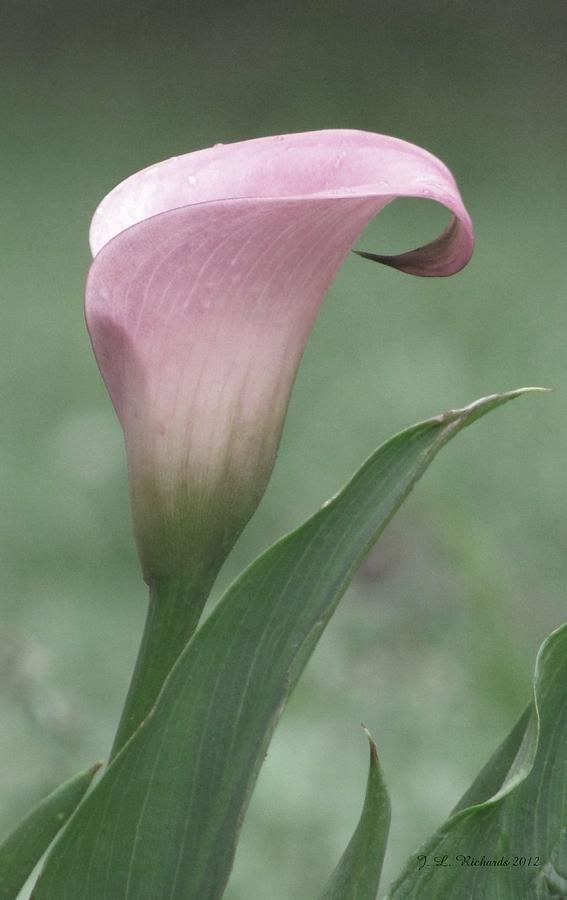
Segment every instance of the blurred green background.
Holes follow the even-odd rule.
[[[299,373],[278,462],[266,497],[224,570],[216,594],[259,551],[319,506],[382,440],[405,425],[497,390],[537,383],[556,387],[554,395],[522,399],[474,426],[443,452],[362,568],[320,645],[277,732],[246,821],[228,900],[297,900],[315,896],[349,838],[360,809],[368,756],[360,720],[374,732],[391,789],[394,813],[386,879],[447,813],[528,700],[535,653],[542,639],[566,618],[567,568],[567,394],[565,278],[567,103],[567,6],[562,2],[448,2],[213,3],[4,0],[1,8],[2,126],[2,312],[0,480],[2,578],[0,616],[0,827],[4,829],[60,780],[107,753],[131,671],[145,612],[145,593],[131,540],[122,436],[90,351],[82,310],[89,219],[100,198],[125,176],[157,160],[216,143],[275,133],[334,127],[361,128],[396,135],[427,147],[451,166],[475,222],[478,242],[473,262],[454,279],[418,280],[350,257],[323,307]],[[445,215],[430,203],[403,201],[385,210],[358,245],[381,253],[409,249],[444,227]]]

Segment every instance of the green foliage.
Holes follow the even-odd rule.
[[[365,463],[348,485],[307,522],[273,546],[239,577],[181,655],[166,682],[154,710],[111,763],[103,779],[85,801],[48,860],[35,892],[36,900],[62,900],[79,896],[84,900],[99,900],[101,896],[124,900],[215,900],[222,895],[231,869],[239,829],[274,727],[291,691],[361,560],[442,446],[469,423],[525,391],[517,391],[484,399],[462,410],[454,410],[411,428],[388,441]]]
[[[37,864],[53,840],[75,810],[88,788],[96,772],[101,767],[97,765],[67,781],[47,797],[25,817],[0,845],[0,900],[14,900]]]
[[[370,744],[370,766],[364,805],[360,820],[352,838],[319,900],[375,900],[380,878],[390,825],[391,813],[390,801],[379,762],[376,744],[367,731]]]
[[[390,900],[460,900],[464,897],[506,900],[561,900],[567,896],[567,766],[567,628],[567,624],[553,633],[543,644],[538,655],[534,678],[534,698],[529,709],[483,771],[454,813],[426,845],[411,857],[404,872],[388,894]]]
[[[405,855],[431,833],[521,708],[538,644],[565,619],[567,496],[563,449],[567,444],[567,387],[564,241],[566,104],[565,3],[494,3],[387,3],[334,3],[202,3],[63,0],[3,4],[3,185],[2,313],[0,478],[2,589],[0,647],[0,827],[5,833],[50,786],[107,754],[130,677],[145,611],[130,527],[122,437],[88,345],[82,308],[89,220],[98,201],[119,179],[167,155],[263,134],[345,125],[406,137],[442,156],[456,174],[477,229],[478,249],[469,268],[453,279],[425,282],[374,269],[352,255],[327,299],[304,357],[278,463],[268,494],[222,576],[219,590],[266,546],[305,517],[374,447],[375,434],[389,435],[421,417],[492,389],[533,382],[557,386],[552,401],[506,412],[470,433],[440,460],[356,579],[293,698],[250,806],[227,898],[269,900],[316,896],[346,842],[343,829],[361,789],[353,727],[362,718],[377,735],[397,816],[385,877],[397,875]],[[443,222],[427,200],[388,206],[357,247],[389,253],[425,242]],[[324,765],[317,749],[326,743]]]

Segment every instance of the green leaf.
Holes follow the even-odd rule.
[[[100,765],[96,765],[87,771],[76,776],[59,787],[47,797],[25,817],[0,845],[0,900],[14,900],[37,864],[53,840],[75,810],[83,797]]]
[[[484,767],[452,812],[454,814],[467,807],[482,803],[489,799],[498,792],[513,764],[524,740],[528,726],[532,729],[532,708],[530,704],[509,734]]]
[[[486,398],[462,410],[454,410],[409,429],[387,442],[367,461],[347,486],[307,522],[273,546],[241,575],[184,650],[165,683],[154,710],[115,758],[51,854],[35,895],[38,900],[100,900],[101,896],[121,900],[214,900],[222,896],[232,865],[239,829],[274,727],[291,691],[361,560],[441,447],[471,421],[526,391],[518,391]]]
[[[563,900],[567,897],[567,624],[546,639],[539,652],[534,675],[534,695],[531,705],[458,806],[456,811],[425,846],[412,856],[405,870],[387,895],[390,900],[461,900],[465,897],[482,900]]]
[[[366,731],[370,744],[370,765],[364,805],[360,820],[354,834],[319,900],[375,900],[378,888],[389,831],[391,815],[390,801],[379,762],[376,745],[370,734]]]

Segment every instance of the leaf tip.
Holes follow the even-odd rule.
[[[95,780],[98,773],[103,769],[107,762],[101,761],[97,761],[85,773],[87,782],[90,788],[91,783]]]
[[[550,393],[555,389],[539,386],[530,386],[489,395],[476,400],[463,408],[451,409],[440,415],[433,420],[436,424],[447,425],[455,425],[459,429],[468,425],[492,410],[524,395],[538,393]]]
[[[368,740],[370,748],[370,761],[372,767],[378,764],[378,752],[377,745],[372,735],[369,730],[364,723],[361,723],[361,726]]]

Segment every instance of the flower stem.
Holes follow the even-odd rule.
[[[167,676],[195,630],[216,575],[209,571],[206,577],[173,579],[151,587],[148,612],[143,635],[135,667],[111,753],[111,759],[115,756],[145,719],[154,705]]]

